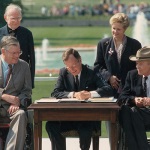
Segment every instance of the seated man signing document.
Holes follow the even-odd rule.
[[[52,97],[61,98],[76,98],[80,100],[97,97],[105,97],[112,96],[112,90],[110,86],[102,79],[102,77],[97,76],[93,69],[86,65],[84,65],[83,66],[81,57],[77,51],[71,48],[65,51],[62,56],[63,61],[66,67],[62,68],[60,71],[57,83],[56,84],[55,88],[51,95]],[[81,150],[89,150],[91,141],[92,132],[93,130],[97,130],[101,127],[99,122],[89,121],[68,121],[58,122],[60,121],[52,122],[50,121],[46,123],[46,129],[50,138],[52,145],[52,150],[66,150],[64,137],[61,134],[61,132],[69,131],[74,129],[78,131],[79,135],[80,142],[80,146]]]

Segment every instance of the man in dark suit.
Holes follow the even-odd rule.
[[[20,23],[22,18],[22,14],[21,9],[18,5],[12,4],[11,4],[7,6],[5,11],[4,18],[7,23],[8,24],[1,28],[0,29],[0,40],[1,40],[3,36],[10,35],[15,36],[18,40],[20,44],[21,49],[23,53],[20,56],[20,58],[26,61],[29,65],[31,73],[32,85],[33,89],[34,88],[34,84],[35,68],[35,57],[34,46],[33,37],[31,31],[24,27],[20,26]]]
[[[62,68],[60,71],[58,79],[54,90],[51,94],[52,97],[61,98],[74,98],[78,99],[77,101],[81,99],[82,100],[87,99],[93,97],[105,97],[112,96],[112,90],[110,86],[103,80],[101,76],[97,76],[93,69],[86,65],[84,65],[83,66],[81,57],[77,51],[71,48],[70,48],[63,53],[62,58],[64,63],[66,67]],[[100,123],[98,122],[90,122],[83,121],[77,122],[66,122],[68,121],[62,122],[50,122],[50,121],[46,123],[46,129],[50,138],[52,145],[52,150],[66,150],[64,138],[61,134],[61,132],[69,131],[70,130],[74,129],[78,131],[80,140],[80,146],[81,150],[89,150],[91,141],[92,130],[96,130],[100,128]]]
[[[125,132],[125,139],[127,143],[128,150],[148,150],[150,149],[148,146],[146,133],[145,128],[148,125],[150,125],[150,107],[149,109],[150,103],[150,47],[143,47],[137,51],[136,56],[130,56],[130,60],[132,61],[136,61],[136,70],[133,70],[128,73],[123,91],[119,97],[119,103],[123,105],[122,106],[120,112],[120,122],[124,132]]]

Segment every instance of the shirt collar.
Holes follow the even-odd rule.
[[[8,63],[5,61],[4,60],[2,56],[1,58],[3,67],[6,69],[8,68]]]
[[[2,56],[1,57],[2,64],[4,68],[4,69],[8,69],[8,63],[4,60]],[[13,65],[12,66],[13,68]]]

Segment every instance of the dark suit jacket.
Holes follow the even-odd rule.
[[[114,44],[113,39],[114,38],[110,37],[102,40],[98,43],[97,50],[97,54],[96,59],[94,65],[96,70],[101,72],[102,75],[107,82],[110,77],[110,76],[114,75],[118,77],[121,81],[121,83],[122,87],[123,87],[125,83],[125,79],[128,72],[128,71],[132,70],[136,68],[135,62],[129,60],[129,56],[134,55],[136,54],[137,50],[141,48],[141,44],[136,40],[129,37],[127,37],[127,42],[125,43],[125,47],[123,50],[121,58],[120,65],[119,65],[117,57],[117,53],[116,53]],[[110,48],[112,48],[113,52],[112,54],[109,54]]]
[[[93,69],[86,65],[82,65],[82,69],[80,79],[79,91],[85,90],[90,91],[94,90],[98,92],[102,97],[106,97],[111,96],[113,95],[112,90],[112,88],[103,80],[102,76],[100,77],[97,76]],[[59,76],[57,82],[55,86],[55,88],[51,95],[53,97],[59,98],[63,98],[67,97],[70,92],[75,91],[74,78],[72,74],[68,72],[66,68],[61,68],[60,71]]]
[[[136,69],[128,72],[124,88],[123,89],[123,90],[118,99],[119,103],[127,104],[131,104],[132,106],[132,100],[136,97],[144,97],[144,93],[142,83],[142,78],[144,78],[140,75],[138,75],[138,73]]]
[[[31,73],[32,85],[32,87],[34,87],[34,83],[35,69],[35,57],[34,46],[33,37],[31,31],[21,26],[19,26],[16,30],[16,37],[18,40],[20,44],[20,47],[23,52],[23,54],[19,57],[22,59],[26,61],[29,65]],[[0,28],[0,40],[1,40],[3,36],[9,35],[7,28],[7,25],[3,26],[5,27]]]

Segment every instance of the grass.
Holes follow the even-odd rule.
[[[86,44],[87,45],[97,45],[98,41],[103,38],[106,33],[109,37],[111,35],[111,31],[110,27],[99,27],[95,26],[89,27],[89,26],[87,27],[30,27],[29,29],[32,31],[34,39],[35,45],[35,46],[39,46],[42,44],[42,40],[45,38],[47,38],[49,40],[50,44],[50,46],[55,47],[67,46],[74,45]],[[132,27],[129,27],[127,31],[126,30],[126,35],[127,35],[131,36],[132,32]]]

